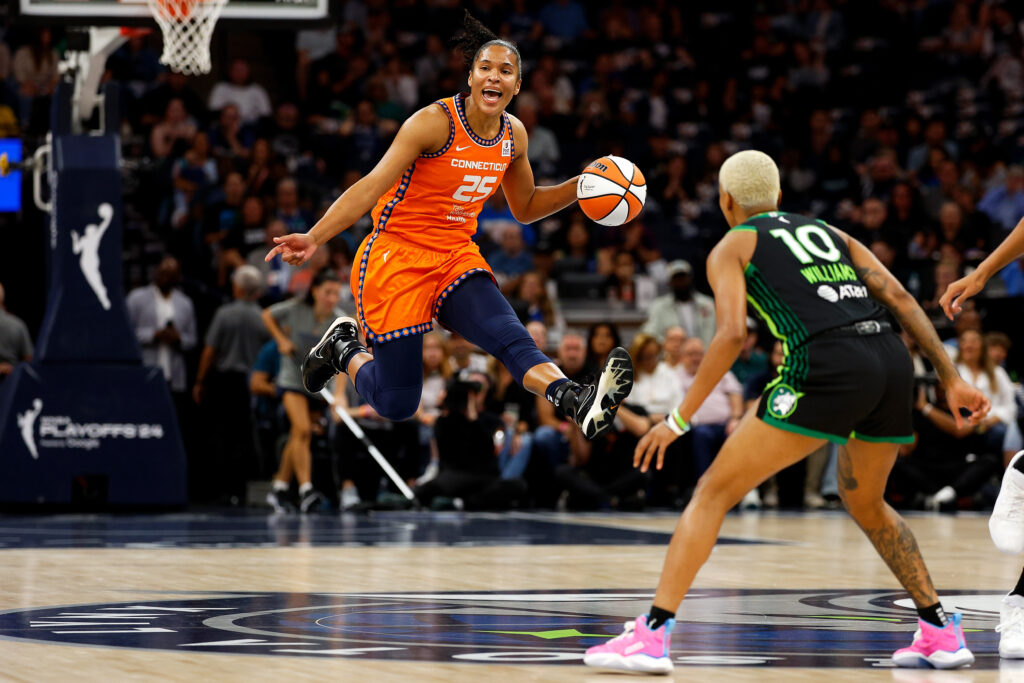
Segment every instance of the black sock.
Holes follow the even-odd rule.
[[[675,612],[662,609],[656,606],[652,605],[651,609],[647,617],[647,627],[652,630],[655,630],[665,623],[670,619],[674,618]]]
[[[940,603],[935,603],[934,605],[922,608],[917,608],[918,616],[924,621],[940,628],[944,627],[948,623],[948,619]]]
[[[349,341],[339,341],[334,344],[333,350],[334,352],[334,367],[337,372],[347,374],[347,365],[352,356],[361,352],[367,352],[366,347],[359,344],[353,344]]]
[[[574,416],[575,410],[575,401],[578,395],[578,384],[567,379],[560,379],[550,384],[546,391],[546,398],[558,409],[565,415],[570,417]]]
[[[1014,595],[1024,596],[1024,570],[1022,573],[1015,587],[1009,594]]]
[[[1024,473],[1024,457],[1022,457],[1017,459],[1013,466],[1015,469]]]

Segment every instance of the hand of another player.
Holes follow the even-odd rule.
[[[638,467],[644,472],[648,471],[651,459],[657,455],[655,466],[658,470],[662,469],[666,449],[678,436],[667,426],[662,422],[650,429],[641,439],[634,452],[634,467]]]
[[[960,279],[949,285],[939,301],[947,317],[951,320],[962,310],[962,306],[968,299],[982,291],[986,281],[977,270],[971,274]]]
[[[271,260],[280,253],[283,261],[294,266],[300,266],[310,259],[318,247],[314,239],[306,233],[293,233],[280,237],[275,237],[274,241],[277,245],[265,257],[266,263]]]
[[[967,422],[973,425],[978,425],[990,410],[990,400],[978,390],[958,377],[945,387],[947,403],[959,429],[963,424],[963,418],[960,413],[960,408],[965,408],[971,412]]]

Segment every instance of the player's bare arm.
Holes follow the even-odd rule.
[[[989,410],[989,400],[982,394],[961,379],[944,348],[932,324],[918,303],[903,286],[865,246],[840,230],[831,228],[847,243],[855,270],[873,297],[888,308],[896,317],[907,332],[916,340],[921,351],[929,359],[945,388],[951,411],[959,427],[963,422],[958,408],[963,407],[971,411],[970,424],[977,424]]]
[[[740,352],[747,333],[746,320],[747,315],[745,269],[753,254],[757,239],[756,233],[748,232],[731,232],[724,237],[712,251],[707,260],[708,279],[714,293],[717,328],[691,386],[677,411],[686,424],[732,366]],[[634,465],[646,472],[652,458],[656,455],[656,468],[661,469],[666,448],[678,437],[665,423],[660,423],[642,438],[634,451]]]
[[[318,247],[349,227],[374,207],[379,198],[389,190],[401,175],[420,155],[441,149],[448,140],[450,121],[438,105],[430,105],[414,114],[403,124],[389,148],[373,170],[350,187],[330,206],[322,218],[306,233],[295,233],[274,239],[277,245],[264,260],[268,261],[280,253],[285,262],[298,266],[308,260]]]
[[[562,209],[576,201],[576,184],[578,176],[557,185],[536,187],[534,176],[527,154],[528,148],[528,136],[524,126],[516,117],[510,115],[516,155],[506,171],[502,183],[502,188],[505,194],[509,207],[517,221],[524,224],[536,222]]]
[[[1024,254],[1024,219],[1023,217],[1003,242],[970,274],[950,284],[939,302],[948,318],[952,320],[956,314],[961,311],[963,303],[981,291],[989,279],[996,273]]]

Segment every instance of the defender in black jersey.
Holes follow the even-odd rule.
[[[671,671],[668,643],[674,613],[712,549],[724,515],[756,485],[819,448],[827,440],[839,444],[838,478],[842,502],[912,598],[919,612],[919,633],[911,646],[894,652],[893,661],[900,666],[960,667],[974,661],[964,642],[958,614],[946,618],[911,531],[882,497],[900,443],[911,439],[912,375],[909,355],[887,320],[886,306],[934,364],[954,417],[961,423],[960,407],[967,409],[974,424],[989,410],[986,398],[959,377],[927,317],[913,298],[868,249],[839,230],[811,218],[779,211],[779,175],[774,162],[761,152],[745,151],[730,157],[720,170],[720,206],[731,228],[709,255],[706,270],[715,295],[717,329],[684,402],[640,440],[633,462],[646,471],[653,457],[660,470],[667,445],[688,430],[690,418],[737,358],[745,337],[748,301],[784,346],[785,360],[775,381],[766,387],[755,414],[747,414],[701,479],[673,534],[651,612],[637,619],[620,638],[587,652],[586,664],[653,672]],[[663,657],[651,654],[663,642]]]

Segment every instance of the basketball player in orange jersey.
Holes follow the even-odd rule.
[[[491,270],[472,241],[480,209],[500,184],[517,221],[531,224],[575,202],[575,178],[551,187],[536,187],[527,154],[528,138],[522,122],[504,111],[521,86],[521,57],[515,44],[498,38],[467,13],[459,45],[470,60],[469,91],[434,103],[410,116],[374,169],[339,197],[310,231],[276,238],[277,245],[266,257],[268,261],[279,253],[290,265],[303,265],[318,248],[373,207],[374,228],[360,246],[350,278],[359,320],[339,317],[303,361],[303,380],[308,391],[318,392],[336,372],[346,372],[360,394],[380,415],[393,420],[410,419],[418,408],[422,386],[422,334],[432,329],[434,319],[501,360],[518,382],[537,395],[543,395],[577,423],[587,438],[594,438],[611,426],[617,407],[632,388],[633,366],[626,350],[613,349],[596,381],[584,386],[571,381],[539,350],[495,284]],[[372,356],[359,340],[359,328],[373,348]]]

